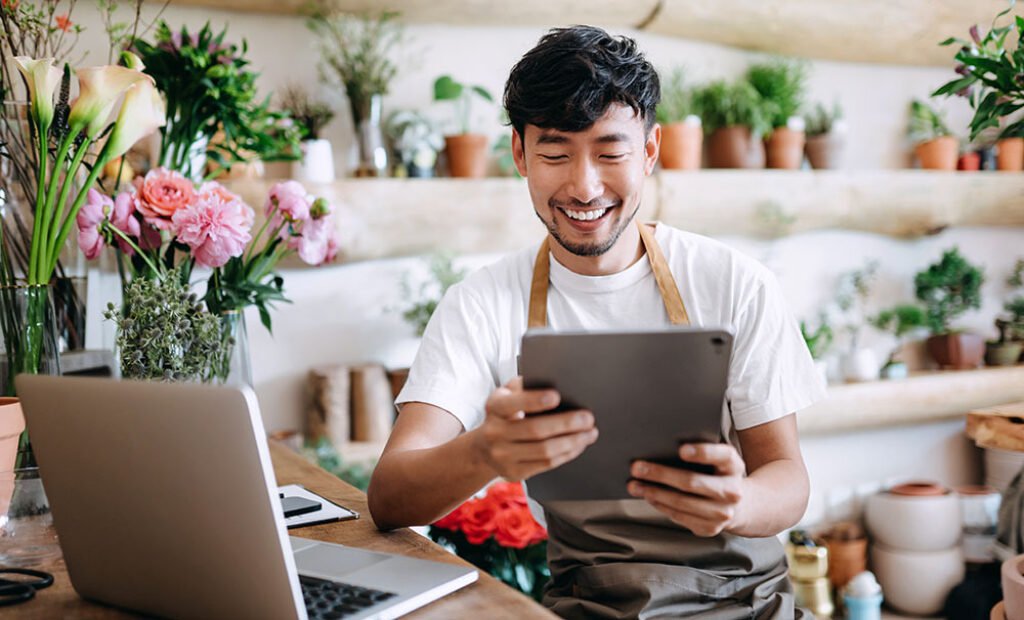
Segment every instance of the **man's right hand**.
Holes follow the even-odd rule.
[[[517,481],[554,468],[575,458],[599,437],[592,412],[585,410],[576,410],[544,415],[530,415],[551,410],[560,403],[560,395],[554,389],[524,390],[521,377],[517,377],[492,393],[485,406],[486,416],[482,425],[474,431],[474,445],[484,461],[490,465],[498,475],[508,480]]]

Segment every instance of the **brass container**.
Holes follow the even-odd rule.
[[[823,578],[828,575],[828,549],[823,546],[814,546],[794,545],[790,543],[785,546],[789,567],[790,577],[795,581],[804,581],[808,582]]]
[[[819,618],[831,618],[835,610],[831,594],[831,583],[828,578],[823,577],[808,581],[793,580],[796,604],[809,610]]]

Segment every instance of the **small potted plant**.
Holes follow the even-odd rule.
[[[470,132],[472,104],[474,97],[478,97],[488,102],[494,102],[492,95],[484,87],[477,85],[468,85],[455,81],[449,74],[438,78],[434,84],[434,101],[454,101],[460,133],[445,136],[445,142],[451,176],[479,178],[485,176],[487,164],[488,140],[486,135]]]
[[[301,145],[302,159],[292,164],[292,177],[298,180],[314,183],[331,183],[335,177],[331,142],[321,137],[322,129],[334,118],[334,112],[326,102],[313,99],[302,86],[293,83],[285,88],[281,97],[281,105],[301,128],[304,137]]]
[[[888,356],[887,361],[881,371],[882,378],[891,379],[903,378],[907,376],[908,370],[906,363],[896,359],[904,344],[904,338],[909,334],[925,326],[926,320],[925,311],[919,306],[911,304],[904,304],[882,311],[870,320],[871,324],[879,330],[891,333],[896,338],[896,345]]]
[[[826,313],[822,312],[819,316],[817,327],[812,330],[804,320],[800,322],[801,333],[815,363],[815,367],[824,383],[828,384],[828,365],[824,357],[830,348],[834,338],[834,334]]]
[[[927,326],[931,334],[926,343],[928,352],[941,368],[958,369],[975,368],[980,364],[984,355],[984,340],[981,336],[952,329],[952,321],[970,309],[978,309],[981,303],[980,289],[984,279],[982,270],[968,262],[960,253],[957,247],[944,252],[941,260],[915,275],[915,295],[925,306]]]
[[[812,168],[817,169],[833,169],[841,167],[845,128],[842,122],[842,110],[837,101],[829,110],[823,104],[817,103],[814,108],[804,115],[806,136],[805,153]]]
[[[662,85],[662,98],[657,108],[656,117],[662,128],[662,138],[659,159],[663,169],[694,170],[701,167],[703,136],[700,116],[694,104],[693,91],[686,86],[682,68],[676,68]]]
[[[398,163],[409,177],[420,178],[433,177],[438,154],[444,145],[441,135],[432,121],[417,111],[397,111],[390,116],[386,124],[386,129],[398,157]]]
[[[936,90],[932,96],[958,96],[966,98],[975,112],[970,124],[970,140],[975,140],[983,131],[998,129],[997,154],[998,170],[1020,172],[1024,163],[1024,121],[1017,112],[1024,103],[1024,87],[1018,79],[1020,72],[1019,48],[1024,29],[1024,22],[1018,17],[1009,16],[1014,20],[1012,24],[996,26],[1000,19],[1010,15],[1015,2],[1010,2],[1008,7],[996,15],[989,29],[983,34],[976,23],[969,28],[969,38],[951,37],[939,44],[945,46],[956,45],[959,49],[955,55],[957,76]]]
[[[995,341],[986,341],[985,356],[985,363],[989,366],[1005,366],[1017,364],[1024,349],[1024,342],[1013,339],[1013,321],[997,317],[995,325],[999,333],[999,338]]]
[[[1006,339],[1024,344],[1024,259],[1018,259],[1012,272],[1006,282],[1011,291],[1018,293],[1004,304],[1004,309],[1008,312],[1006,333],[1001,339]]]
[[[802,64],[779,59],[771,62],[751,66],[747,73],[747,79],[761,97],[766,110],[772,130],[766,139],[766,160],[768,168],[798,170],[802,165],[805,141],[804,120],[796,115],[802,104],[806,79],[806,67]]]
[[[760,95],[747,81],[742,80],[732,84],[722,81],[716,81],[696,90],[693,96],[695,107],[702,111],[702,121],[708,144],[708,166],[712,168],[763,168],[765,155],[761,137],[770,128]]]
[[[910,119],[908,127],[908,138],[915,144],[914,151],[922,169],[952,171],[956,169],[959,146],[958,140],[954,137],[939,112],[924,102],[914,99],[910,106]]]
[[[880,366],[876,355],[872,349],[860,346],[860,337],[865,317],[865,306],[871,292],[871,287],[876,277],[878,266],[877,261],[869,261],[864,267],[842,274],[838,280],[836,299],[837,306],[849,321],[842,327],[849,337],[848,348],[841,357],[840,363],[844,379],[852,382],[876,380],[879,376]]]

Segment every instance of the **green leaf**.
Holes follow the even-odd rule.
[[[451,100],[456,100],[461,97],[464,89],[463,85],[455,81],[448,74],[440,77],[435,81],[434,88],[434,98],[436,101]]]
[[[489,102],[493,102],[494,100],[490,92],[481,86],[472,86],[472,90],[477,93],[481,97]]]
[[[950,81],[931,94],[931,97],[935,97],[957,93],[964,88],[973,84],[978,79],[972,75]]]

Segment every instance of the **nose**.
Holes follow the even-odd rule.
[[[602,196],[604,192],[603,182],[596,166],[586,158],[579,158],[571,168],[567,191],[570,197],[584,204]]]

